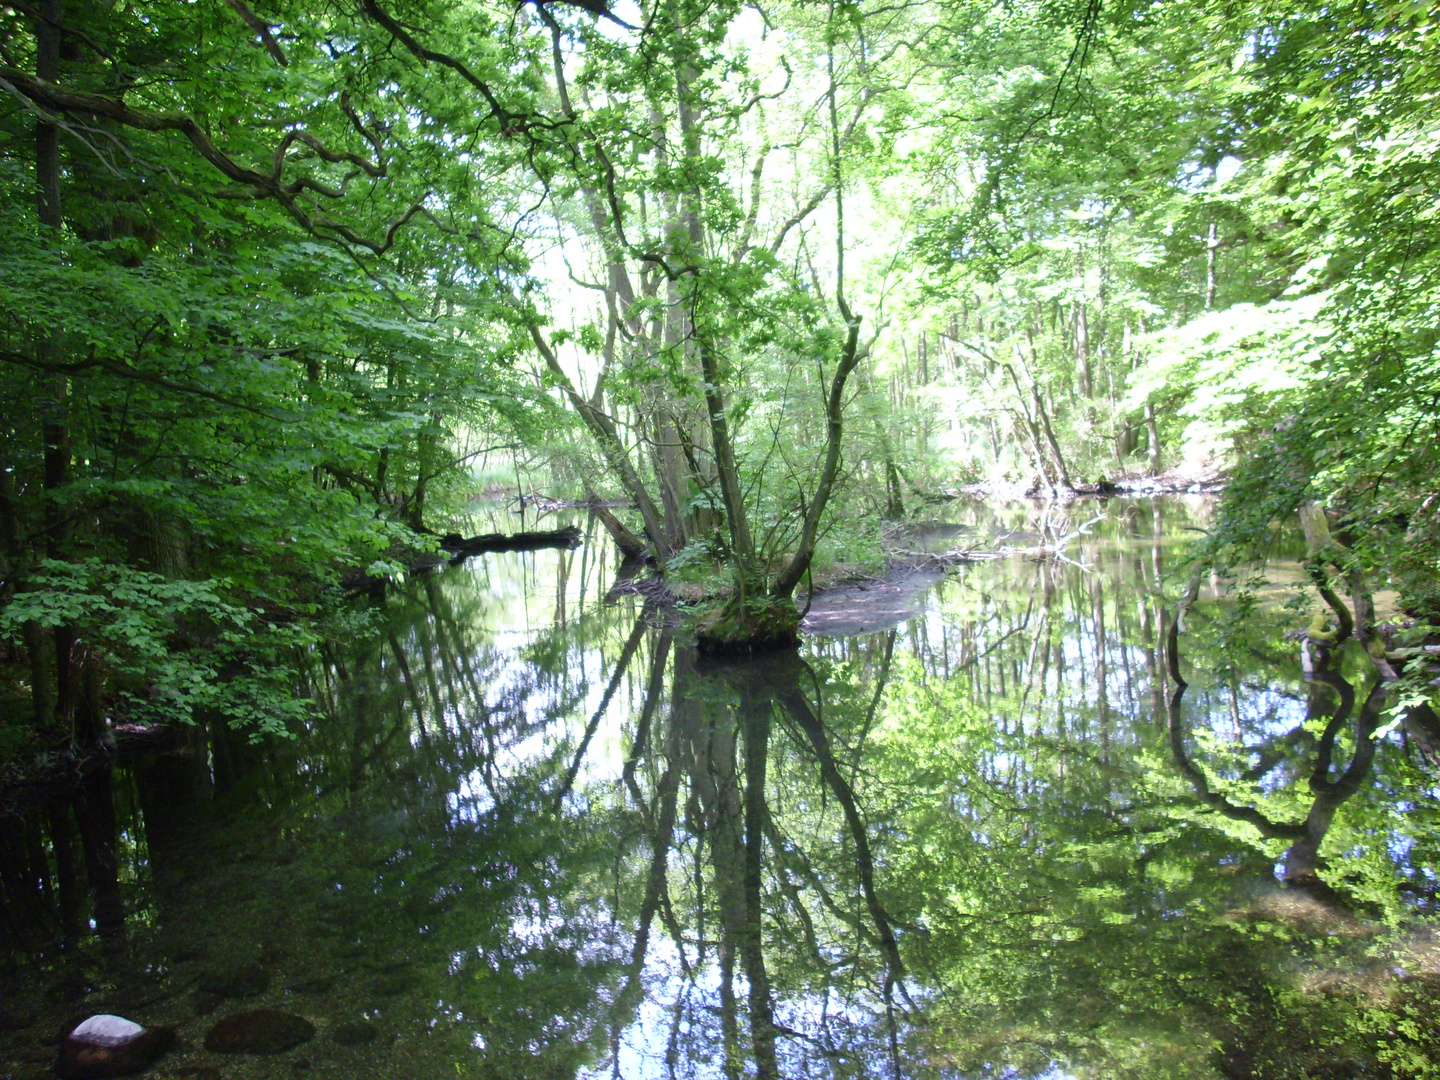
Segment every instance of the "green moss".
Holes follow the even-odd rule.
[[[799,613],[791,600],[763,596],[741,602],[736,596],[699,613],[694,625],[697,647],[703,652],[711,654],[748,654],[793,647],[798,643]]]

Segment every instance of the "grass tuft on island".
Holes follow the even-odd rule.
[[[713,656],[741,656],[794,648],[799,642],[800,613],[790,599],[762,595],[743,599],[733,596],[707,606],[699,612],[693,625],[698,649],[705,654]]]

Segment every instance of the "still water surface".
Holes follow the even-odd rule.
[[[488,1078],[1425,1076],[1430,1065],[1440,961],[1429,930],[1438,860],[1433,760],[1404,727],[1370,740],[1387,719],[1363,654],[1322,657],[1308,681],[1287,628],[1306,623],[1278,591],[1249,604],[1203,594],[1180,641],[1188,689],[1176,698],[1164,650],[1170,610],[1159,584],[1211,510],[1202,499],[1110,501],[1104,518],[1056,559],[1009,558],[959,567],[918,598],[908,621],[859,635],[809,635],[799,654],[736,665],[706,662],[643,596],[611,594],[615,560],[595,535],[578,550],[489,555],[415,580],[315,656],[307,677],[324,716],[291,744],[255,748],[233,738],[125,766],[117,776],[125,941],[21,967],[0,1049],[15,1077],[48,1075],[38,1043],[67,1015],[107,1011],[178,1027],[184,1045],[155,1068],[162,1076]],[[218,1057],[201,1046],[216,1018],[260,1006],[307,1016],[318,1037],[281,1055]],[[937,545],[1024,543],[1032,507],[955,509],[966,530]]]

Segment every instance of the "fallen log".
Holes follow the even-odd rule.
[[[1008,550],[994,550],[954,549],[941,552],[932,552],[892,548],[887,552],[892,556],[898,556],[914,569],[942,569],[961,564],[999,559],[1015,552]]]
[[[509,534],[492,533],[466,538],[456,533],[450,533],[443,536],[440,542],[441,549],[451,554],[455,560],[479,553],[506,551],[525,551],[549,548],[573,548],[581,543],[581,529],[574,525],[555,530],[524,532]]]

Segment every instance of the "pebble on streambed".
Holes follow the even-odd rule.
[[[312,1039],[316,1029],[308,1020],[294,1014],[276,1010],[261,1009],[233,1014],[221,1020],[211,1028],[204,1041],[206,1049],[216,1053],[235,1054],[274,1054],[281,1053]]]
[[[366,1021],[341,1023],[335,1026],[330,1033],[330,1039],[340,1045],[349,1046],[362,1045],[374,1041],[379,1035],[378,1029]]]
[[[55,1073],[63,1080],[101,1080],[143,1070],[168,1050],[175,1042],[175,1030],[168,1027],[146,1028],[123,1017],[107,1014],[98,1014],[89,1017],[70,1030],[62,1039]]]

